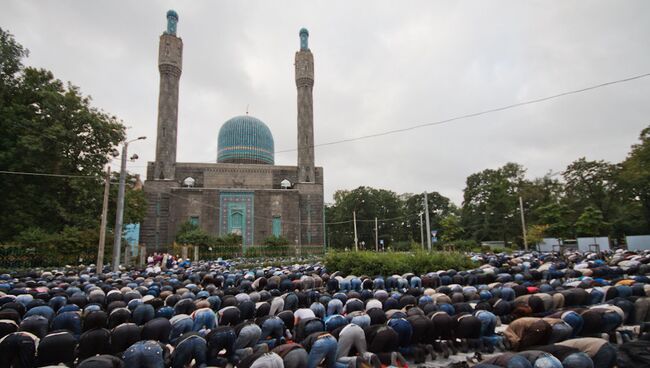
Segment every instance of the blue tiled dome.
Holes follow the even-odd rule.
[[[218,150],[217,163],[262,164],[274,164],[274,142],[272,134],[267,125],[260,120],[249,115],[233,117],[224,123],[219,132],[218,141]]]

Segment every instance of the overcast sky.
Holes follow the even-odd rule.
[[[84,94],[92,95],[94,105],[123,119],[130,139],[144,134],[150,138],[129,147],[140,159],[128,167],[144,175],[146,162],[154,159],[158,92],[157,48],[160,34],[166,29],[166,10],[174,9],[179,13],[178,34],[184,41],[184,57],[180,88],[178,162],[215,162],[218,130],[227,119],[245,113],[248,104],[250,114],[264,121],[273,132],[276,150],[296,148],[296,94],[293,65],[294,52],[299,48],[298,30],[303,26],[310,30],[310,47],[315,56],[314,117],[316,144],[435,121],[650,72],[650,1],[473,1],[469,2],[397,1],[101,1],[3,1],[0,13],[0,27],[8,30],[31,52],[26,64],[52,70],[56,77],[79,86]],[[622,160],[642,129],[650,124],[650,77],[533,105],[388,136],[316,148],[316,165],[324,167],[326,202],[337,189],[352,189],[362,185],[402,192],[438,191],[460,204],[467,175],[512,161],[525,165],[530,178],[563,169],[579,156],[616,162]],[[276,154],[276,164],[296,164],[296,152]]]

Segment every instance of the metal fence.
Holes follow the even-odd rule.
[[[74,254],[66,253],[52,246],[34,246],[0,245],[0,271],[9,271],[19,269],[26,269],[44,267],[55,267],[87,265],[96,263],[97,251],[96,246],[90,246]],[[293,257],[324,256],[326,247],[320,245],[298,246],[294,245],[278,246],[270,246],[258,245],[242,247],[241,245],[229,246],[198,247],[198,260],[208,260],[236,258],[270,258]],[[194,247],[189,247],[186,251],[186,258],[195,259]],[[110,263],[112,247],[107,247],[104,260]],[[129,257],[126,261],[132,265],[137,264],[140,257]],[[181,247],[176,247],[171,250],[174,255],[182,255]],[[125,255],[126,249],[122,249],[122,255]],[[124,258],[120,260],[124,262]]]

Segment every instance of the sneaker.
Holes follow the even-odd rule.
[[[431,358],[433,360],[435,360],[437,356],[434,349],[433,345],[429,344],[425,345],[425,347]]]
[[[462,353],[468,353],[469,351],[469,345],[467,339],[462,339],[460,343],[460,349]]]
[[[454,340],[449,340],[447,341],[448,345],[449,350],[450,348],[451,354],[452,355],[456,355],[458,354],[458,350],[456,345],[456,341]]]
[[[442,354],[445,359],[449,358],[450,353],[447,344],[444,342],[436,342],[435,344],[438,349],[438,351],[442,353]]]
[[[405,358],[398,352],[393,352],[391,355],[391,365],[395,366],[396,367],[406,367],[409,365],[408,364]]]

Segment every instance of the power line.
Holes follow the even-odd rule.
[[[0,170],[0,174],[18,175],[37,176],[55,177],[70,178],[96,179],[104,179],[100,176],[80,175],[59,174],[45,173],[30,172],[14,171],[10,171]]]
[[[103,176],[81,175],[60,174],[46,173],[31,172],[13,171],[0,170],[0,174],[13,175],[37,176],[51,177],[66,178],[70,178],[93,179],[99,179],[104,180]],[[118,182],[111,182],[110,185],[118,185]]]
[[[522,106],[534,104],[566,96],[580,93],[604,87],[649,77],[650,73],[646,73],[621,79],[606,82],[574,90],[564,92],[540,98],[525,101],[472,113],[462,115],[442,120],[426,123],[419,124],[408,127],[370,134],[352,138],[347,138],[313,145],[312,147],[320,147],[356,141],[383,136],[398,133],[414,130],[426,127],[440,125],[460,120],[479,116],[511,109]],[[283,153],[297,151],[297,148],[275,151],[275,153]]]

